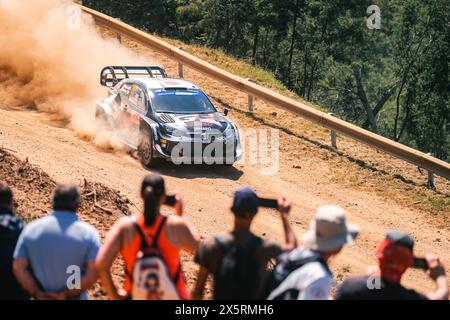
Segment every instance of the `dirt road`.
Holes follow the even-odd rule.
[[[328,178],[326,172],[299,172],[282,158],[280,172],[272,176],[263,176],[257,166],[247,165],[238,165],[233,168],[222,168],[203,166],[186,167],[164,164],[156,171],[165,176],[170,191],[179,190],[184,196],[186,207],[186,215],[204,236],[223,231],[231,226],[228,209],[233,191],[241,185],[252,185],[261,195],[272,196],[284,194],[291,198],[295,205],[291,217],[291,222],[298,235],[306,228],[309,220],[317,206],[327,203],[338,203],[346,208],[349,220],[360,225],[362,229],[361,236],[353,247],[346,249],[343,254],[334,261],[332,267],[335,271],[338,279],[350,274],[364,273],[368,266],[375,263],[374,250],[386,230],[393,229],[402,229],[411,232],[417,240],[417,252],[435,252],[450,264],[450,253],[449,249],[450,235],[448,228],[437,229],[434,223],[430,224],[424,213],[406,208],[391,200],[381,198],[373,194],[346,188],[332,182]],[[137,160],[126,154],[102,150],[85,141],[81,140],[62,123],[51,121],[47,115],[33,111],[0,109],[0,146],[14,150],[15,155],[23,159],[28,158],[30,162],[39,166],[57,181],[78,181],[84,177],[120,191],[138,206],[137,190],[141,177],[149,172],[141,166]],[[279,219],[276,213],[269,210],[261,210],[257,217],[253,230],[258,234],[282,239]],[[421,272],[409,270],[405,280],[408,285],[418,289],[431,288],[432,284]],[[317,170],[327,165],[318,163]],[[188,276],[192,281],[192,271]]]

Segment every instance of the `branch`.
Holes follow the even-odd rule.
[[[376,121],[374,116],[373,111],[370,106],[367,96],[362,83],[361,74],[361,70],[360,66],[355,66],[353,70],[354,75],[357,85],[357,94],[361,101],[366,111],[368,120],[372,127],[374,132],[378,132]],[[364,125],[367,121],[363,124],[363,127],[368,127]]]

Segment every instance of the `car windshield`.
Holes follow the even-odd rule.
[[[154,111],[162,113],[212,113],[217,112],[213,104],[212,104],[204,93],[198,90],[166,90],[160,91],[153,92],[152,105]]]

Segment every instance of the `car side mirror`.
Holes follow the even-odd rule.
[[[225,116],[227,116],[229,112],[229,109],[228,108],[224,108],[224,112],[223,112]]]

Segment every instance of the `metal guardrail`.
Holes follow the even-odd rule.
[[[366,130],[289,98],[223,70],[183,51],[157,38],[106,15],[81,5],[82,10],[93,17],[96,24],[117,33],[118,37],[125,36],[157,51],[178,62],[180,66],[185,65],[219,81],[246,93],[252,97],[257,97],[269,103],[291,112],[331,130],[340,133],[412,164],[429,171],[430,175],[436,174],[450,180],[450,164],[434,157]]]

